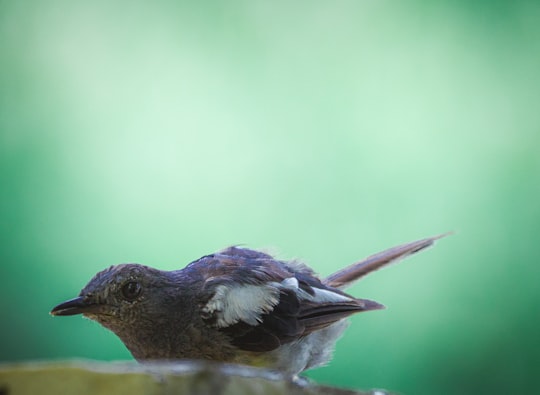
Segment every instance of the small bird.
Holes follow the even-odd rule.
[[[383,266],[426,248],[445,235],[440,235],[398,246],[379,253],[351,265],[321,280],[308,266],[296,261],[280,261],[263,252],[233,246],[216,253],[204,256],[180,270],[164,271],[138,264],[123,264],[110,267],[96,274],[81,291],[79,296],[58,305],[50,313],[56,317],[81,314],[96,321],[116,334],[138,361],[156,360],[201,359],[236,363],[269,368],[294,377],[303,371],[326,364],[331,358],[335,343],[348,325],[346,318],[355,313],[384,308],[381,304],[370,300],[355,298],[342,290],[365,275]]]

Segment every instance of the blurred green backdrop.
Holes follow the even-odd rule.
[[[536,1],[299,1],[153,2],[131,1],[5,1],[0,2],[1,176],[1,361],[84,357],[102,360],[132,359],[115,335],[80,317],[52,319],[47,313],[54,304],[76,295],[93,274],[111,264],[136,261],[163,269],[177,269],[202,255],[235,243],[261,248],[270,247],[282,258],[302,258],[323,274],[395,244],[451,230],[458,233],[438,243],[437,247],[361,281],[351,292],[387,304],[387,310],[355,316],[330,366],[310,373],[317,381],[356,388],[385,388],[410,394],[531,393],[540,362],[539,316],[540,152],[540,7]]]

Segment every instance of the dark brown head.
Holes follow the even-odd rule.
[[[151,276],[156,276],[158,271],[148,267],[136,264],[121,264],[123,265],[112,266],[96,274],[81,291],[78,297],[57,305],[50,313],[55,316],[63,316],[81,314],[98,321],[107,320],[114,317],[123,319],[148,298],[148,285],[156,282]]]
[[[190,284],[185,282],[174,272],[162,271],[138,264],[124,264],[110,267],[96,274],[81,291],[79,296],[58,305],[52,309],[51,314],[55,316],[64,316],[80,314],[98,322],[118,335],[137,358],[138,350],[145,341],[153,341],[157,344],[169,336],[174,336],[173,327],[177,330],[181,330],[183,322],[189,322],[190,318],[182,316],[192,311],[183,305],[192,305],[193,295]]]

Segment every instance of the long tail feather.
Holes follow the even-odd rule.
[[[397,246],[370,256],[359,262],[357,262],[330,275],[323,280],[323,284],[336,288],[345,288],[351,285],[351,284],[365,275],[378,269],[390,263],[395,262],[430,246],[437,240],[450,234],[446,233],[440,235]]]

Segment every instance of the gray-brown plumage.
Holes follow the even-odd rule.
[[[357,312],[379,309],[384,306],[370,300],[354,298],[341,290],[369,272],[428,247],[441,236],[436,236],[392,248],[347,267],[329,276],[321,281],[310,268],[300,263],[280,261],[265,253],[248,249],[233,247],[203,257],[176,271],[163,271],[137,264],[124,264],[110,267],[99,273],[83,288],[78,297],[58,305],[50,313],[54,315],[82,314],[98,322],[117,334],[136,359],[140,361],[151,359],[206,359],[269,367],[294,375],[310,368],[324,364],[329,360],[335,343],[347,325],[346,317]]]

